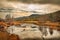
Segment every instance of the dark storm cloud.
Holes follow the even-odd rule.
[[[39,3],[46,4],[44,3],[56,4],[60,4],[60,0],[7,0],[10,1],[16,1],[26,3]]]

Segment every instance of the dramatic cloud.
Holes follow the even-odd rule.
[[[10,1],[16,1],[26,3],[43,3],[43,4],[47,3],[54,4],[60,4],[60,0],[7,0]]]
[[[5,18],[6,15],[10,13],[12,15],[15,17],[30,16],[28,15],[35,14],[41,14],[39,15],[43,14],[47,14],[60,10],[60,4],[59,6],[60,2],[59,4],[60,1],[58,0],[53,1],[55,0],[50,0],[48,3],[48,0],[43,1],[45,0],[32,0],[34,1],[30,0],[24,0],[26,1],[22,0],[0,0],[0,14],[1,16],[0,17]],[[38,3],[40,4],[36,4],[34,3]],[[43,3],[47,3],[45,4],[43,4]],[[41,3],[42,3],[41,5],[40,2]],[[56,2],[55,3],[55,1],[56,1]],[[22,2],[22,3],[21,4],[21,2]],[[31,4],[31,2],[32,2],[32,3]]]

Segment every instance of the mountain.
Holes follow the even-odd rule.
[[[16,21],[47,21],[58,22],[56,21],[60,22],[60,11],[59,11],[52,13],[43,15],[35,14],[33,14],[29,16],[23,17],[15,18]]]
[[[49,17],[51,21],[53,21],[58,22],[56,21],[60,22],[60,11],[59,11],[49,14]]]

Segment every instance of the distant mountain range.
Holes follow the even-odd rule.
[[[58,22],[56,21],[60,22],[60,11],[59,11],[52,13],[43,15],[35,14],[29,15],[31,16],[21,17],[16,18],[13,20],[20,21],[49,21]]]

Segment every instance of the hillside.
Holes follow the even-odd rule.
[[[60,22],[60,11],[59,11],[52,13],[43,15],[35,14],[33,14],[29,16],[23,17],[15,18],[16,21],[49,21],[58,22],[56,21]]]

